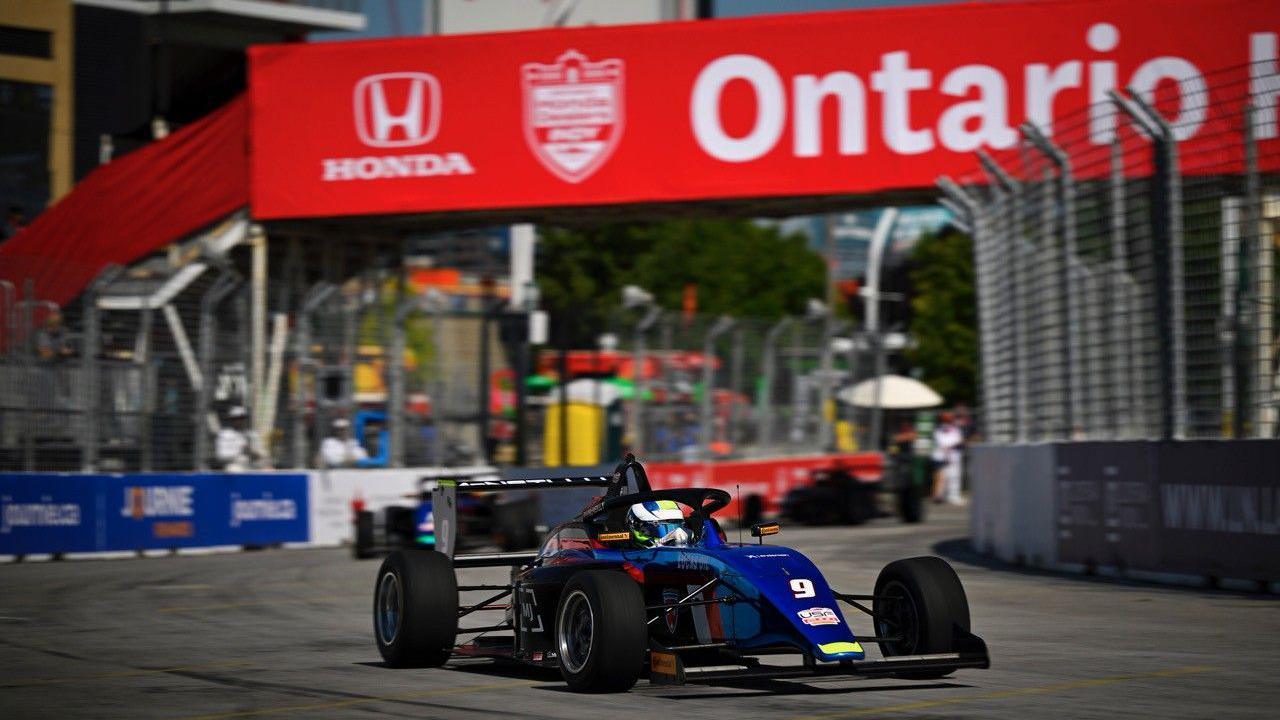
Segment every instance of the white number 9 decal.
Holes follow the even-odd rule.
[[[791,579],[790,586],[794,596],[796,599],[814,597],[816,593],[812,582],[807,579]]]

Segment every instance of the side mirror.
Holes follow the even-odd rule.
[[[759,539],[759,544],[763,544],[763,537],[765,536],[778,534],[780,530],[780,525],[776,522],[770,522],[768,523],[758,523],[751,526],[751,536]]]

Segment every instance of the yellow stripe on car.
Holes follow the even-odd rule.
[[[820,651],[827,655],[852,652],[862,653],[863,649],[858,642],[843,642],[837,642],[818,645]]]

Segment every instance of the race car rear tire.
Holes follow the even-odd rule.
[[[450,558],[434,550],[409,548],[393,552],[382,563],[376,581],[373,613],[375,637],[380,653],[387,664],[393,667],[422,667],[442,665],[450,656],[457,635],[458,594],[456,577]]]
[[[648,635],[644,600],[640,587],[632,578],[620,572],[604,570],[578,572],[565,585],[556,613],[556,641],[561,673],[572,691],[589,693],[624,692],[634,685],[643,670]]]
[[[925,517],[926,508],[921,489],[912,479],[908,478],[905,484],[898,492],[898,503],[899,515],[904,523],[912,524],[922,522]]]
[[[376,554],[374,549],[375,545],[374,516],[372,511],[362,510],[356,514],[354,529],[353,556],[357,559],[367,559],[372,557]]]
[[[916,557],[892,562],[881,571],[875,585],[873,609],[875,613],[877,635],[881,637],[903,637],[900,641],[879,643],[884,657],[954,652],[956,638],[966,636],[970,630],[969,606],[963,587],[955,571],[946,561],[936,557]],[[946,676],[950,671],[901,674],[902,678],[936,678]]]

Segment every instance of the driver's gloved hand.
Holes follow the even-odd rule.
[[[658,540],[658,545],[683,546],[688,545],[690,537],[689,533],[683,528],[676,528]]]

